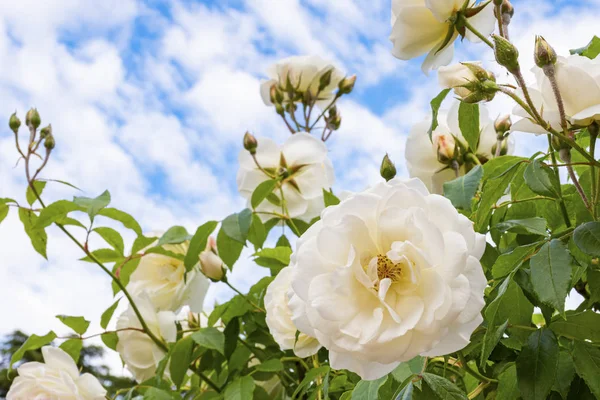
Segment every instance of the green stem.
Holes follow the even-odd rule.
[[[481,381],[488,383],[496,383],[499,381],[498,380],[491,378],[489,378],[474,370],[470,368],[463,354],[459,350],[458,354],[458,357],[461,362],[461,365],[464,370],[471,375],[475,377]]]
[[[552,144],[552,139],[550,134],[547,135],[549,150],[551,157],[554,171],[556,178],[559,182],[558,186],[559,198],[559,206],[565,222],[567,228],[571,227],[571,223],[563,196],[562,195],[562,189],[560,183],[560,175],[557,164],[556,159],[555,153]]]
[[[494,46],[492,42],[475,28],[471,25],[467,18],[463,15],[461,15],[460,20],[464,26],[474,34],[486,44],[493,50]]]
[[[591,178],[592,208],[593,206],[592,214],[594,219],[597,219],[597,203],[599,199],[598,188],[599,184],[596,178],[596,169],[594,165],[591,165]],[[595,160],[595,150],[596,142],[598,135],[598,128],[597,126],[593,128],[597,130],[594,132],[590,132],[590,154]]]
[[[503,20],[502,13],[502,5],[500,4],[495,6],[495,12],[498,23],[498,25],[499,33],[501,37],[505,37]]]
[[[224,279],[222,281],[239,295],[244,298],[247,302],[259,311],[260,311],[264,313],[267,312],[262,308],[257,305],[253,302],[244,294],[232,285],[230,284],[228,280]]]
[[[197,375],[214,390],[218,393],[221,393],[222,389],[196,367],[194,366],[193,366],[189,368]]]

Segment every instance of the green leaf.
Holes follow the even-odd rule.
[[[517,371],[516,366],[513,362],[509,367],[504,370],[498,377],[499,382],[496,400],[513,400],[518,399],[520,394],[518,386],[517,377]]]
[[[488,323],[488,328],[494,329],[499,325],[508,319],[509,324],[531,326],[531,316],[533,312],[533,306],[524,295],[522,290],[516,282],[512,281],[512,273],[502,283],[499,287],[497,295],[485,310],[485,318]],[[516,330],[510,335],[516,339],[520,336],[525,340],[527,332],[520,330]]]
[[[519,164],[528,160],[522,157],[515,156],[509,155],[505,155],[499,157],[493,158],[485,163],[483,167],[484,169],[484,173],[483,180],[486,181],[490,179],[495,179],[500,177]]]
[[[318,377],[327,374],[330,370],[330,366],[322,366],[308,370],[304,378],[300,383],[292,395],[292,398],[296,398],[299,393],[304,392],[306,387]]]
[[[338,205],[340,202],[339,198],[333,194],[332,190],[327,190],[323,188],[324,203],[325,207],[327,207],[331,206]]]
[[[476,212],[474,220],[475,224],[475,230],[478,232],[484,232],[486,229],[494,206],[497,202],[505,193],[507,188],[517,173],[522,170],[521,166],[516,163],[511,166],[510,169],[496,178],[490,179],[485,182],[482,191],[482,196]]]
[[[105,249],[98,249],[91,252],[92,255],[101,262],[105,263],[115,262],[122,259],[124,257],[113,249],[103,248]],[[95,262],[88,256],[87,256],[80,259],[81,261],[90,262]]]
[[[255,369],[256,371],[267,372],[277,372],[283,370],[284,367],[282,363],[279,359],[272,359],[261,363],[257,365]]]
[[[180,226],[175,226],[168,229],[160,238],[157,244],[158,247],[162,246],[166,244],[179,244],[184,242],[190,239],[190,235],[184,227]]]
[[[407,385],[398,392],[394,394],[393,400],[412,400],[413,396],[414,384],[410,381]]]
[[[7,204],[1,203],[0,204],[0,223],[5,219],[8,214],[9,210],[9,206]]]
[[[224,347],[225,337],[222,332],[215,328],[203,328],[191,335],[191,336],[194,341],[201,346],[210,349],[218,351],[220,354],[224,355]]]
[[[473,152],[477,152],[480,135],[480,119],[479,104],[473,104],[462,102],[459,103],[459,127],[463,136],[466,140],[470,148]]]
[[[87,321],[84,317],[78,316],[77,317],[61,315],[57,315],[56,318],[58,318],[63,324],[67,326],[80,335],[82,335],[86,332],[90,325],[90,321]]]
[[[122,223],[125,227],[132,230],[139,236],[143,235],[141,227],[137,221],[129,214],[123,211],[113,208],[105,208],[98,212],[98,216],[99,215],[115,220]]]
[[[587,280],[590,292],[590,301],[594,303],[596,302],[600,302],[600,270],[587,270]]]
[[[504,334],[507,328],[508,324],[508,319],[503,324],[494,329],[491,325],[486,331],[483,342],[479,363],[480,366],[484,366],[493,350],[500,341]]]
[[[37,198],[35,194],[31,188],[31,186],[27,186],[26,195],[26,199],[29,205],[33,205],[37,200]],[[47,183],[48,182],[42,181],[37,181],[37,180],[32,183],[35,189],[35,190],[40,197],[42,193]]]
[[[458,387],[454,384],[448,380],[440,376],[425,372],[421,375],[427,384],[438,397],[442,400],[467,400],[466,394]]]
[[[232,318],[229,322],[225,327],[223,333],[225,337],[224,342],[224,354],[227,360],[231,360],[230,359],[236,348],[238,343],[238,339],[240,332],[240,323],[238,318]]]
[[[534,193],[544,196],[558,199],[560,196],[560,182],[552,169],[542,163],[538,160],[535,160],[525,167],[524,178],[527,185]]]
[[[57,221],[61,218],[66,216],[69,212],[81,210],[81,207],[70,201],[66,200],[59,200],[49,205],[41,210],[35,227],[41,229],[46,227]]]
[[[268,195],[272,193],[279,181],[275,179],[265,181],[261,182],[256,188],[252,194],[251,199],[251,205],[254,210],[266,199]]]
[[[257,214],[252,214],[252,220],[247,239],[254,245],[255,250],[257,250],[263,246],[268,234],[267,230],[265,226],[260,218]]]
[[[594,36],[590,42],[584,47],[570,50],[570,54],[577,54],[586,57],[590,59],[595,59],[600,53],[600,38]]]
[[[100,327],[101,325],[102,329],[106,329],[117,307],[119,303],[120,299],[116,301],[108,308],[102,313],[101,318]]]
[[[251,376],[243,376],[236,379],[227,386],[224,393],[224,400],[245,400],[252,399],[255,387],[255,383]]]
[[[111,228],[107,227],[98,227],[92,230],[97,233],[110,245],[120,254],[123,255],[124,253],[124,242],[122,236],[115,230]]]
[[[541,329],[534,332],[530,335],[526,345],[522,349],[516,363],[519,388],[522,396],[524,400],[545,400],[551,389],[555,380],[559,354],[559,350],[557,338],[551,330],[545,329]]]
[[[555,239],[548,243],[544,244],[538,253],[533,256],[530,261],[531,271],[531,280],[535,291],[540,301],[558,310],[559,312],[564,313],[564,304],[570,286],[571,278],[571,264],[573,260],[566,246],[559,239]]]
[[[535,253],[537,249],[542,243],[538,242],[524,246],[517,247],[511,252],[500,255],[497,259],[492,268],[492,274],[495,279],[506,276],[517,268],[528,258]]]
[[[62,184],[70,187],[75,189],[79,191],[83,191],[81,189],[74,185],[68,182],[62,180],[52,179],[44,179],[44,181],[49,182],[54,182]]]
[[[563,399],[568,399],[567,398],[571,384],[575,376],[575,369],[572,356],[566,351],[560,351],[559,355],[559,359],[557,367],[556,379],[552,388],[552,390],[558,392]]]
[[[285,234],[282,234],[277,241],[276,246],[277,247],[286,247],[290,248],[292,247],[291,244]]]
[[[587,310],[583,312],[571,311],[566,312],[566,319],[564,320],[558,316],[554,318],[549,327],[558,335],[581,340],[590,340],[595,343],[600,343],[600,314],[597,313],[591,310]]]
[[[132,244],[131,254],[135,254],[139,251],[151,245],[152,243],[157,242],[158,238],[154,237],[148,237],[141,235],[134,240],[133,246]]]
[[[187,252],[185,256],[184,263],[186,270],[189,271],[198,263],[200,253],[206,249],[207,243],[210,236],[217,226],[219,222],[213,221],[209,221],[199,227],[190,241],[189,247]]]
[[[53,331],[51,331],[43,336],[39,336],[35,334],[31,335],[16,352],[14,352],[10,360],[9,370],[12,370],[12,366],[17,362],[21,360],[26,352],[32,350],[36,350],[42,347],[51,343],[57,336]]]
[[[178,341],[171,350],[171,361],[169,365],[169,369],[172,381],[176,386],[178,391],[185,378],[188,368],[192,360],[192,354],[194,343],[191,336],[188,336]]]
[[[252,211],[248,209],[245,209],[239,213],[233,214],[229,216],[223,220],[221,229],[228,236],[232,239],[244,245],[246,242],[251,223],[252,215]]]
[[[73,202],[87,212],[91,220],[93,220],[95,216],[99,214],[99,212],[110,204],[111,199],[110,192],[106,191],[102,193],[102,194],[95,198],[79,197],[74,197]]]
[[[483,175],[483,168],[478,165],[465,175],[456,179],[443,184],[443,188],[444,196],[449,199],[456,208],[467,210],[471,210],[471,202],[478,188]]]
[[[378,379],[370,381],[362,380],[356,385],[352,393],[352,400],[379,400],[379,390],[382,386],[387,380],[388,376],[387,375]]]
[[[33,211],[23,208],[19,208],[18,213],[21,221],[23,225],[24,229],[30,240],[34,249],[41,255],[47,260],[47,243],[48,239],[44,228],[36,228],[38,217]]]
[[[217,238],[217,247],[219,251],[219,256],[223,261],[225,265],[229,267],[230,270],[232,270],[235,263],[239,258],[241,253],[244,246],[243,244],[231,238],[224,232],[223,228],[221,228],[218,233]]]
[[[252,256],[259,257],[273,259],[279,262],[285,266],[289,265],[292,252],[291,248],[287,247],[278,247],[274,248],[266,248],[257,252]]]
[[[452,89],[444,89],[433,99],[432,99],[430,103],[432,112],[432,122],[430,127],[428,131],[428,135],[431,142],[431,140],[433,131],[438,127],[438,116],[440,107],[442,103]]]
[[[78,363],[80,356],[81,351],[83,347],[83,339],[68,339],[59,346],[63,350],[72,357],[75,363]]]
[[[509,232],[521,234],[547,235],[547,223],[545,219],[538,217],[533,217],[531,218],[522,219],[514,220],[507,220],[494,226],[494,230],[495,229],[502,233]]]
[[[600,349],[588,343],[580,341],[576,341],[573,350],[573,359],[575,366],[578,375],[582,377],[593,393],[598,398],[600,398]]]
[[[140,258],[136,258],[127,261],[124,263],[120,262],[115,264],[113,272],[118,276],[123,286],[127,286],[130,280],[131,275],[134,273],[142,259]],[[114,280],[111,284],[113,291],[113,295],[116,295],[121,290]]]
[[[588,222],[576,228],[573,235],[573,241],[582,252],[593,257],[600,257],[600,222]]]
[[[109,348],[115,351],[116,351],[117,346],[118,342],[118,336],[116,332],[109,332],[101,334],[101,338],[102,342]]]
[[[143,400],[172,400],[177,397],[174,397],[168,392],[159,388],[151,387],[145,391],[143,398]]]

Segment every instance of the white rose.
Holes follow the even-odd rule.
[[[199,258],[202,271],[205,276],[216,281],[220,281],[224,275],[224,264],[221,258],[218,256],[215,239],[212,236],[208,239],[206,248],[202,253],[201,251]]]
[[[263,82],[260,89],[262,98],[266,105],[272,105],[270,97],[271,86],[276,85],[282,90],[285,100],[290,100],[286,90],[289,81],[296,92],[302,94],[308,91],[317,99],[317,104],[322,107],[329,105],[340,82],[344,78],[344,74],[331,63],[318,56],[294,56],[282,60],[270,67],[267,72],[269,80]],[[319,92],[319,87],[321,76],[331,70],[331,79],[329,85]]]
[[[443,183],[455,179],[455,172],[445,164],[441,163],[438,159],[438,151],[447,158],[451,158],[456,146],[454,136],[466,144],[465,140],[460,130],[458,119],[459,102],[454,102],[447,114],[441,110],[438,116],[439,125],[432,133],[432,140],[429,139],[428,132],[431,125],[431,119],[429,118],[413,126],[406,143],[405,154],[409,176],[421,179],[432,193],[442,194]],[[493,149],[497,142],[497,136],[494,126],[494,122],[490,119],[488,110],[484,105],[480,105],[480,136],[477,154],[480,158],[491,159],[494,155]],[[513,147],[513,139],[509,136],[508,143],[508,153],[512,153]],[[464,165],[459,170],[461,176],[466,173]]]
[[[349,369],[367,380],[376,379],[390,372],[400,363],[418,356],[440,356],[460,350],[469,343],[471,333],[483,320],[480,313],[484,305],[484,290],[487,283],[479,261],[485,249],[485,236],[475,232],[470,221],[456,210],[447,198],[429,193],[421,181],[393,179],[357,194],[324,211],[321,218],[299,240],[290,265],[295,271],[291,286],[299,302],[289,304],[297,328],[302,332],[314,335],[329,352],[331,367],[337,369]]]
[[[307,357],[316,353],[321,347],[320,343],[314,338],[304,333],[300,333],[296,342],[296,335],[297,329],[292,320],[290,309],[288,304],[293,303],[298,305],[295,307],[303,307],[303,303],[299,301],[291,289],[290,284],[294,272],[292,268],[286,267],[281,270],[273,281],[269,285],[265,296],[266,322],[273,337],[283,350],[293,349],[294,353],[299,357]]]
[[[133,309],[130,305],[129,308],[119,316],[116,326],[118,338],[117,350],[129,370],[138,383],[144,381],[154,376],[157,365],[164,357],[166,353],[146,334],[137,330],[122,330],[128,328],[142,329],[142,326]],[[156,336],[163,339],[167,342],[172,342],[176,341],[177,329],[175,324],[176,314],[170,311],[156,311],[148,295],[143,294],[135,299],[135,303],[151,332]]]
[[[138,296],[145,292],[150,298],[156,309],[177,312],[183,305],[189,305],[193,311],[198,313],[202,311],[203,303],[209,286],[209,282],[196,265],[186,276],[186,269],[182,260],[159,254],[149,254],[143,256],[138,266],[130,278],[127,288],[133,296]],[[185,255],[188,248],[188,242],[175,245],[164,245],[163,248],[174,253]]]
[[[443,65],[447,65],[452,61],[454,53],[454,41],[459,35],[455,28],[453,35],[444,47],[441,46],[446,42],[450,26],[448,20],[464,5],[464,0],[392,0],[392,31],[390,38],[394,46],[392,52],[395,57],[404,60],[415,58],[427,53],[421,69],[426,73]],[[490,35],[494,29],[495,19],[492,6],[485,7],[481,12],[468,19],[470,23],[485,36]],[[473,42],[480,42],[478,38],[467,29],[466,38]],[[474,4],[475,0],[470,1]]]
[[[45,363],[35,362],[29,362],[22,365],[18,368],[19,377],[16,377],[7,395],[7,400],[29,400],[42,399],[79,400],[101,400],[105,398],[107,392],[93,375],[87,373],[80,375],[79,370],[71,356],[59,348],[44,346],[42,352]]]
[[[288,175],[283,181],[281,188],[276,189],[269,198],[265,199],[256,209],[263,220],[274,218],[273,213],[282,214],[308,221],[319,215],[324,208],[323,189],[329,190],[334,182],[334,176],[333,167],[327,155],[328,149],[322,141],[305,132],[299,132],[290,136],[281,148],[269,138],[259,138],[256,156],[258,162],[262,168],[275,174],[284,174]],[[248,151],[242,150],[239,155],[240,168],[237,175],[237,183],[240,194],[249,201],[254,191],[259,184],[272,178],[258,168]],[[281,195],[282,191],[284,196],[288,212],[286,213],[281,202]],[[287,168],[281,165],[284,157]]]
[[[591,60],[582,56],[575,55],[568,57],[559,57],[555,66],[556,78],[563,102],[567,118],[572,124],[584,126],[590,124],[594,121],[600,121],[600,59]],[[536,85],[529,88],[532,101],[543,117],[555,130],[562,131],[557,102],[550,82],[541,69],[536,67],[532,70],[536,77]],[[529,116],[520,106],[516,106],[513,111],[514,114],[524,118],[514,123],[511,130],[541,134],[547,133],[544,129],[532,122]]]

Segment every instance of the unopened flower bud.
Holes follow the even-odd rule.
[[[391,180],[395,177],[397,172],[396,168],[394,164],[390,159],[388,155],[389,154],[386,154],[383,159],[381,164],[380,171],[381,176],[387,181]]]
[[[555,51],[542,36],[536,36],[534,58],[536,65],[540,68],[542,68],[556,64],[557,60],[557,55]]]
[[[17,117],[16,112],[12,114],[9,120],[9,126],[12,131],[13,131],[16,135],[21,124],[21,122],[19,118]]]
[[[45,127],[40,130],[40,138],[43,139],[50,135],[52,135],[52,128],[50,123],[49,125]]]
[[[199,257],[201,269],[204,275],[210,279],[214,281],[220,281],[224,278],[225,274],[224,268],[224,264],[220,257],[218,256],[216,247],[216,243],[215,239],[211,236],[208,240],[206,248],[200,255]]]
[[[502,5],[502,4],[504,0],[493,0],[494,5],[498,5],[496,6]]]
[[[55,146],[55,140],[53,136],[51,135],[50,135],[45,138],[44,145],[47,150],[52,150]]]
[[[456,142],[453,135],[449,134],[441,134],[434,132],[432,136],[432,145],[438,156],[438,160],[443,163],[447,163],[455,158],[457,149],[456,146]]]
[[[503,17],[509,16],[507,17],[513,17],[514,13],[514,8],[510,1],[508,0],[503,0],[501,10]]]
[[[510,115],[505,115],[503,116],[499,116],[496,120],[494,124],[495,129],[496,133],[501,134],[503,134],[507,132],[511,129],[512,124],[511,117]]]
[[[34,127],[36,129],[40,126],[41,122],[41,118],[36,108],[32,108],[27,112],[26,117],[26,125],[30,125]]]
[[[323,73],[320,77],[319,84],[319,89],[318,87],[319,92],[322,91],[330,85],[334,69],[333,68],[329,68],[328,70]]]
[[[200,322],[197,314],[194,313],[190,311],[188,311],[188,319],[187,317],[188,326],[190,329],[199,328],[200,326]]]
[[[286,113],[285,112],[283,105],[280,103],[275,103],[275,107],[276,113],[282,116]]]
[[[519,53],[517,49],[511,42],[504,38],[498,35],[491,35],[495,43],[495,53],[496,61],[501,65],[505,67],[509,72],[513,73],[517,73],[519,69],[519,64],[518,59]]]
[[[256,154],[256,150],[258,146],[257,140],[256,139],[251,133],[247,132],[246,132],[243,139],[243,145],[245,149],[253,155]]]
[[[351,93],[355,85],[356,79],[357,79],[356,75],[352,75],[354,76],[346,77],[339,82],[339,88],[340,94],[347,94]]]

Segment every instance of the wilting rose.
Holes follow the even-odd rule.
[[[439,195],[430,194],[421,181],[393,179],[352,196],[323,212],[322,219],[309,228],[299,240],[290,265],[294,270],[291,285],[297,301],[289,303],[293,320],[299,331],[314,336],[328,350],[332,368],[351,370],[367,380],[376,379],[390,372],[400,363],[418,356],[440,356],[460,350],[469,343],[471,333],[483,320],[480,313],[484,305],[484,291],[487,281],[479,261],[485,249],[485,236],[475,232],[469,219],[458,213],[449,200]]]

